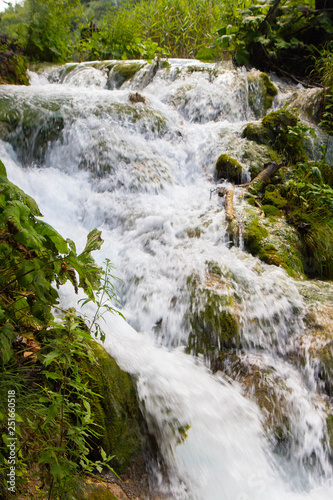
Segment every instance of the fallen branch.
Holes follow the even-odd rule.
[[[234,219],[233,206],[233,201],[234,191],[235,190],[231,189],[227,191],[226,196],[225,202],[226,218],[227,221],[231,221]]]
[[[267,163],[263,166],[265,167],[251,182],[247,184],[243,184],[242,187],[246,187],[247,188],[251,187],[257,183],[258,181],[265,182],[275,174],[281,167],[285,165],[285,160],[283,160],[283,162],[279,164],[272,162]]]

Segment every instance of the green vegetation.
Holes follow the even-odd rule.
[[[100,323],[104,310],[114,311],[105,301],[105,297],[114,298],[114,291],[110,279],[110,264],[106,264],[106,274],[94,261],[90,253],[100,248],[102,241],[99,231],[93,230],[88,236],[84,250],[77,255],[74,242],[64,238],[40,218],[40,213],[36,202],[8,180],[4,165],[0,162],[0,364],[1,380],[0,399],[1,403],[0,478],[3,485],[2,498],[6,498],[9,466],[7,461],[10,438],[8,424],[8,394],[15,394],[15,434],[19,444],[16,449],[16,491],[24,494],[31,483],[36,485],[32,494],[39,498],[60,499],[75,492],[83,474],[99,471],[112,460],[110,454],[118,454],[111,464],[120,471],[126,467],[133,453],[140,449],[139,412],[130,378],[121,371],[101,346],[94,344],[91,339],[91,331],[102,338]],[[60,316],[55,321],[52,308],[57,307],[58,293],[53,284],[60,286],[69,280],[77,292],[80,287],[85,292],[87,299],[96,303],[96,315],[90,322],[78,317],[75,310],[59,311]]]
[[[226,154],[221,154],[218,159],[216,163],[215,174],[215,178],[218,180],[223,178],[228,180],[237,184],[241,184],[242,173],[243,169],[240,163],[235,159]]]
[[[251,123],[247,125],[243,133],[246,138],[271,147],[281,155],[286,157],[287,161],[293,162],[293,163],[306,158],[304,147],[304,140],[309,129],[306,125],[304,125],[292,111],[287,109],[271,112],[262,119],[261,124]]]
[[[281,212],[274,205],[264,205],[262,208],[266,217],[259,221],[258,216],[259,209],[248,209],[244,224],[244,238],[245,248],[252,254],[257,256],[265,263],[283,268],[291,277],[304,277],[304,271],[302,261],[302,247],[296,230],[288,225],[281,217]]]

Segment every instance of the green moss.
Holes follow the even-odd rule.
[[[64,127],[64,119],[61,113],[59,104],[55,102],[55,107],[56,111],[50,111],[50,105],[35,105],[31,103],[21,103],[20,107],[15,103],[11,97],[6,96],[1,99],[0,106],[0,136],[5,140],[11,143],[21,156],[28,160],[33,159],[42,160],[45,154],[48,142],[58,140]]]
[[[289,275],[293,277],[305,276],[302,261],[302,247],[300,239],[296,231],[280,218],[280,213],[278,209],[271,205],[266,205],[269,215],[269,219],[263,219],[260,223],[257,215],[249,213],[244,222],[244,231],[243,235],[244,239],[245,247],[252,255],[258,256],[262,261],[268,264],[284,268]],[[272,208],[278,211],[278,218],[271,212]]]
[[[246,125],[246,126],[243,132],[242,136],[247,139],[265,145],[269,145],[274,141],[274,136],[269,129],[263,126],[262,123],[258,124],[259,123],[250,123]]]
[[[297,117],[290,110],[282,109],[284,110],[274,111],[265,116],[260,124],[255,123],[251,123],[246,126],[243,132],[243,137],[261,144],[268,145],[275,149],[279,154],[287,156],[289,161],[294,162],[306,159],[306,154],[304,148],[305,135],[308,129],[308,127],[301,123]]]
[[[242,162],[248,165],[248,169],[251,175],[252,180],[263,168],[264,164],[270,161],[275,161],[279,163],[280,159],[276,152],[268,146],[263,144],[259,144],[251,140],[241,142],[241,156],[239,157]],[[238,148],[239,146],[239,140],[238,142]]]
[[[109,76],[109,80],[111,88],[120,88],[125,82],[129,80],[142,68],[145,63],[139,62],[124,62],[118,63],[111,69]]]
[[[242,165],[235,159],[226,154],[221,154],[216,162],[215,177],[218,180],[224,178],[228,180],[237,184],[241,183],[242,172],[243,170]]]
[[[94,485],[94,483],[90,483],[88,484],[84,484],[77,493],[76,500],[119,500],[106,486],[98,485]]]
[[[247,77],[248,81],[248,99],[249,105],[254,114],[257,119],[265,115],[266,111],[272,106],[274,96],[279,92],[271,81],[267,74],[257,71],[253,71],[248,73]]]
[[[159,112],[144,105],[137,106],[121,103],[112,103],[108,111],[111,115],[116,115],[118,120],[121,122],[125,120],[127,122],[139,124],[141,133],[146,133],[150,132],[160,136],[167,132],[167,122],[165,117]],[[95,110],[97,116],[101,113],[105,112],[105,107],[103,106],[102,108]]]
[[[240,339],[238,325],[231,309],[233,298],[230,294],[221,293],[217,290],[206,288],[198,288],[196,280],[191,279],[189,282],[191,291],[191,309],[187,316],[188,322],[191,330],[188,341],[187,351],[196,354],[202,353],[211,360],[215,359],[221,351],[235,348],[239,343]]]
[[[266,89],[265,102],[265,108],[267,109],[271,107],[273,102],[273,98],[278,94],[278,91],[274,84],[272,83],[270,79],[266,73],[261,73],[261,80],[262,80],[264,84]]]
[[[256,206],[255,197],[249,196],[248,196],[245,198],[248,204],[252,206]]]
[[[89,388],[96,393],[96,397],[92,397],[90,401],[92,411],[95,415],[94,421],[99,427],[94,427],[102,436],[94,443],[96,448],[101,445],[106,453],[115,456],[115,462],[114,466],[118,472],[124,471],[134,454],[140,451],[142,443],[142,437],[139,423],[141,418],[134,387],[129,375],[122,371],[102,346],[92,340],[88,344],[95,360],[92,366],[86,361],[82,360],[85,367],[84,371]],[[97,394],[102,395],[100,399]]]
[[[262,205],[262,207],[261,207],[264,212],[266,217],[279,217],[280,215],[280,211],[276,206],[270,205]]]
[[[326,422],[327,426],[327,430],[328,434],[329,442],[332,453],[333,451],[333,414],[330,414],[327,418]]]
[[[208,273],[216,274],[217,275],[222,276],[222,272],[221,268],[218,264],[217,262],[213,261],[206,261],[206,264],[208,269]]]
[[[270,191],[266,189],[264,194],[262,198],[262,201],[264,204],[271,205],[279,209],[281,209],[287,205],[288,201],[284,198],[283,198],[278,190],[276,190]]]
[[[255,218],[246,229],[243,236],[246,249],[254,255],[258,254],[260,250],[261,246],[261,240],[269,235],[269,234],[266,228],[259,224],[259,219]]]
[[[327,387],[329,393],[333,393],[333,340],[326,343],[324,347],[319,350],[318,355],[320,362],[321,370],[320,377],[324,380]]]
[[[171,64],[168,62],[170,61],[164,60],[160,62],[160,67],[163,69],[169,69],[171,68]]]

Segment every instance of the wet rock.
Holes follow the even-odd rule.
[[[240,184],[242,179],[242,175],[243,169],[241,164],[235,159],[226,154],[221,154],[218,159],[216,163],[215,174],[215,178],[218,182],[218,180],[225,179],[236,184]]]
[[[249,106],[253,112],[256,119],[262,118],[265,114],[268,109],[272,106],[274,96],[278,95],[278,90],[271,81],[267,74],[259,71],[252,71],[247,73],[248,87],[248,98]]]
[[[314,369],[318,382],[329,396],[333,396],[333,306],[330,304],[321,304],[317,302],[309,307],[305,318],[306,322],[306,334],[301,337],[300,344],[300,348],[301,358],[307,359],[310,364]]]
[[[118,63],[110,71],[107,84],[109,89],[119,89],[124,83],[132,78],[147,62],[126,62]]]
[[[243,221],[243,237],[246,250],[253,255],[257,256],[265,263],[283,268],[291,277],[304,277],[304,270],[302,260],[302,248],[300,239],[297,233],[296,229],[287,224],[285,220],[281,217],[281,213],[279,209],[273,205],[265,205],[261,207],[266,217],[260,219],[260,209],[252,208],[248,208],[245,213],[246,215]],[[276,216],[276,209],[278,213]]]
[[[88,397],[94,417],[94,424],[98,425],[100,436],[92,439],[93,455],[99,454],[98,450],[102,447],[108,455],[115,455],[112,465],[117,472],[123,472],[128,466],[132,458],[142,452],[143,436],[140,428],[142,419],[137,400],[134,386],[129,375],[121,370],[116,363],[101,345],[92,341],[88,343],[94,361],[93,365],[82,360],[86,377],[84,381],[93,392],[103,397],[89,395]],[[99,459],[95,455],[93,459]]]
[[[145,104],[146,102],[146,98],[137,92],[135,93],[130,93],[129,95],[129,99],[132,104],[141,103]]]
[[[191,305],[186,317],[190,330],[187,350],[195,354],[204,354],[211,361],[217,358],[222,351],[232,349],[239,345],[239,330],[236,318],[232,307],[233,301],[233,297],[229,290],[228,283],[220,274],[216,273],[208,272],[204,284],[200,284],[198,280],[195,276],[191,276],[188,280],[188,286],[191,292]]]
[[[242,135],[249,140],[272,147],[279,153],[287,156],[288,160],[294,162],[306,159],[306,156],[304,148],[305,134],[306,127],[302,125],[297,117],[289,110],[285,110],[274,111],[265,116],[260,123],[249,123],[245,128]]]

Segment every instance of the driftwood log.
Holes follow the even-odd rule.
[[[264,165],[264,169],[249,183],[243,184],[239,186],[248,188],[253,186],[259,181],[265,182],[274,175],[279,169],[285,165],[284,160],[282,163],[278,164],[274,162],[269,162],[265,164]]]
[[[229,189],[226,194],[225,204],[226,216],[226,220],[230,222],[231,221],[234,219],[233,206],[233,201],[234,191],[233,189]]]

